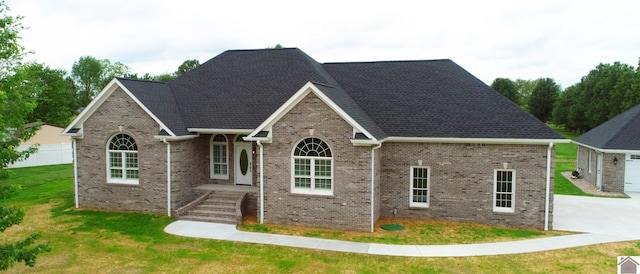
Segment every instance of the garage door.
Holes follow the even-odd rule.
[[[624,187],[625,192],[640,192],[640,154],[636,155],[632,154],[627,154],[625,164],[625,182]]]

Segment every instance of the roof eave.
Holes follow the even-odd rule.
[[[253,129],[229,129],[209,128],[187,128],[188,133],[189,132],[201,134],[249,134],[253,132]]]
[[[195,134],[193,135],[186,135],[178,136],[158,135],[154,135],[154,138],[160,140],[165,141],[176,141],[191,140],[196,138],[200,136],[200,134]]]
[[[389,137],[382,140],[385,142],[403,142],[426,143],[466,143],[489,144],[522,144],[545,145],[551,143],[570,143],[570,140],[566,139],[532,139],[510,138],[467,138],[445,137]]]
[[[585,147],[597,151],[595,152],[612,153],[629,154],[629,153],[633,154],[634,153],[640,153],[640,150],[622,149],[611,149],[599,148],[589,145],[576,141],[570,141],[577,145]]]

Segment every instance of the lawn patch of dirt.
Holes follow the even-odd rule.
[[[561,231],[544,231],[533,229],[519,229],[499,227],[477,224],[464,223],[436,220],[422,220],[403,218],[381,218],[376,222],[373,232],[359,231],[348,231],[296,226],[292,226],[269,224],[258,224],[255,214],[243,217],[243,225],[238,226],[238,230],[266,233],[331,239],[348,241],[393,244],[418,244],[423,245],[446,244],[461,244],[508,241],[524,239],[565,235],[573,233]],[[405,229],[397,231],[387,231],[380,227],[385,224],[395,224],[402,225]]]

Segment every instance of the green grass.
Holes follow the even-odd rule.
[[[576,162],[577,148],[575,144],[571,143],[557,143],[555,149],[555,157],[554,180],[554,194],[588,196],[594,196],[584,192],[573,184],[567,178],[562,175],[562,172],[572,171],[576,170]],[[571,140],[578,136],[579,134],[565,130],[566,129],[553,125],[548,125],[566,138]]]
[[[279,234],[359,242],[390,244],[436,245],[480,243],[504,241],[563,235],[570,234],[566,232],[520,229],[474,224],[432,220],[420,220],[400,218],[381,218],[376,225],[375,232],[341,231],[326,229],[269,224],[261,225],[251,223],[239,226],[240,230],[246,231]],[[404,229],[395,231],[382,229],[382,225],[392,223],[402,225]]]
[[[163,233],[163,228],[173,220],[168,217],[150,214],[81,210],[73,209],[73,183],[71,165],[15,169],[12,178],[0,180],[0,184],[23,184],[23,191],[6,203],[24,207],[28,213],[22,224],[10,228],[0,235],[0,243],[17,239],[36,231],[43,233],[39,241],[48,242],[53,251],[40,255],[34,268],[16,265],[6,273],[306,273],[310,272],[319,273],[564,273],[568,272],[611,273],[616,272],[616,255],[640,255],[640,242],[627,242],[535,253],[498,256],[426,258],[380,256],[326,251],[180,237]],[[417,228],[418,234],[445,242],[449,239],[469,238],[472,242],[487,235],[503,235],[508,238],[530,237],[526,231],[497,228],[477,228],[461,224],[461,229],[453,235],[444,233],[446,226],[428,225]],[[388,235],[386,241],[393,243],[414,242],[398,233]],[[261,231],[269,227],[254,226]]]

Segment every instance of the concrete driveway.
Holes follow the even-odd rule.
[[[560,230],[575,231],[628,237],[640,240],[640,192],[626,193],[632,198],[612,198],[590,197],[563,195],[554,195],[553,230]]]

